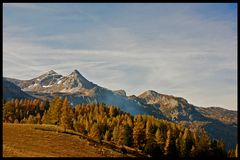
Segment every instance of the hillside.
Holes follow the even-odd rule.
[[[5,79],[3,79],[3,97],[5,100],[15,98],[22,98],[33,99],[33,97],[26,93],[27,92],[22,91],[20,87],[19,87],[13,83]]]
[[[237,112],[235,111],[233,111],[225,109],[218,107],[210,107],[206,108],[200,107],[196,107],[196,108],[200,113],[206,117],[211,118],[217,120],[226,124],[233,125],[237,126]]]
[[[98,148],[104,146],[119,152],[130,154],[139,157],[144,157],[148,156],[153,157],[207,157],[211,156],[218,157],[226,157],[227,153],[222,140],[213,139],[208,136],[205,130],[201,128],[197,131],[191,130],[178,124],[146,115],[138,115],[132,116],[128,113],[121,111],[120,109],[113,106],[107,106],[104,104],[80,104],[73,109],[70,105],[68,100],[66,97],[63,102],[60,97],[56,97],[52,102],[44,104],[38,100],[27,100],[29,101],[15,100],[8,101],[4,103],[3,112],[3,122],[27,124],[37,124],[36,126],[42,125],[34,129],[38,129],[71,134],[72,135],[77,135],[95,144],[97,144]],[[33,138],[27,136],[33,134],[38,135],[27,130],[23,138],[27,137],[26,142],[27,141],[32,141],[33,143],[27,145],[36,145]],[[56,137],[48,141],[52,147],[58,150],[58,145],[52,145],[52,141],[56,141]],[[5,128],[6,134],[11,134]],[[72,143],[68,140],[63,140],[67,143]],[[20,131],[15,131],[14,134],[18,133]],[[12,142],[16,143],[17,139]],[[50,124],[52,128],[48,128]],[[61,141],[65,138],[60,138]]]
[[[108,148],[105,148],[101,146],[95,146],[91,144],[85,139],[80,139],[79,136],[60,133],[49,131],[35,130],[33,124],[17,124],[3,123],[3,157],[121,157],[124,155]],[[103,153],[101,152],[103,149]]]

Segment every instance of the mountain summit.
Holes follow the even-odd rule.
[[[81,75],[80,73],[77,69],[73,69],[75,70],[71,73],[75,73]]]
[[[53,70],[51,70],[47,72],[49,75],[56,74],[58,73]]]
[[[78,89],[82,88],[87,89],[91,89],[96,86],[96,85],[89,81],[84,77],[81,75],[79,71],[75,69],[72,73],[67,76],[63,78],[61,83],[59,81],[58,84],[62,84],[65,86],[65,90],[63,91],[67,91],[67,90],[75,88],[75,90]],[[72,92],[73,92],[73,90],[69,91]]]
[[[87,89],[88,90],[94,88],[96,85],[89,81],[84,77],[81,75],[79,71],[75,69],[72,73],[67,76],[63,76],[59,74],[53,70],[51,70],[35,78],[28,80],[19,80],[8,78],[6,79],[14,83],[22,89],[22,90],[27,91],[43,93],[53,93],[57,92],[66,93],[73,93],[82,92],[82,91]]]
[[[81,75],[79,71],[75,69],[68,77],[72,80],[71,81],[70,83],[74,83],[74,82],[76,83],[72,85],[77,85],[79,87],[85,87],[83,88],[89,89],[93,88],[95,85],[91,82],[86,79],[86,78]]]

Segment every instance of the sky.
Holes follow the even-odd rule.
[[[51,70],[66,76],[76,69],[89,80],[99,85],[113,90],[124,89],[128,95],[138,95],[147,90],[153,90],[163,94],[167,94],[185,98],[192,104],[203,107],[217,106],[237,111],[237,3],[191,3],[170,3],[146,4],[142,3],[134,4],[115,4],[107,3],[103,4],[55,3],[3,3],[3,76],[20,79],[31,79]]]

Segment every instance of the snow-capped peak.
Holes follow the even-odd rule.
[[[51,85],[55,83],[57,82],[55,81],[59,81],[57,80],[63,76],[61,75],[60,75],[53,70],[51,70],[45,73],[46,74],[41,75],[38,77],[34,79],[33,79],[35,83],[38,83],[42,86],[46,86]]]
[[[57,73],[53,70],[51,70],[33,79],[29,80],[27,80],[27,82],[22,83],[22,89],[23,89],[31,91],[44,92],[60,92],[58,91],[66,92],[70,92],[72,93],[77,92],[82,89],[91,89],[97,86],[98,85],[94,84],[81,75],[79,71],[75,69],[72,73],[67,76],[63,76]]]

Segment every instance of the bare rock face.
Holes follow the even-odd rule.
[[[41,91],[39,92],[44,91],[45,88],[49,88],[50,87],[56,83],[58,79],[62,77],[62,75],[57,74],[55,71],[51,70],[50,71],[35,78],[28,80],[19,80],[8,78],[7,79],[12,82],[19,86],[22,90],[27,91],[37,91],[35,92]]]
[[[12,82],[19,86],[23,91],[35,92],[44,93],[53,93],[57,92],[68,93],[74,93],[81,92],[94,88],[96,85],[91,82],[90,82],[85,78],[76,70],[74,70],[71,74],[67,76],[63,76],[59,74],[52,70],[51,70],[46,73],[35,78],[30,80],[19,80],[8,78],[7,79]]]
[[[64,78],[62,82],[58,84],[64,84],[66,90],[76,88],[80,88],[91,89],[96,86],[96,85],[91,82],[90,82],[84,77],[76,70],[74,70],[71,74],[65,77]]]
[[[157,106],[162,113],[168,118],[174,121],[188,120],[190,121],[195,120],[203,117],[199,116],[201,115],[197,115],[200,117],[195,117],[193,120],[193,113],[194,107],[191,106],[193,105],[188,104],[188,102],[184,99],[180,97],[176,97],[168,95],[160,94],[154,91],[150,90],[147,91],[139,95],[138,98],[142,100],[141,101],[147,104],[153,105]]]
[[[122,96],[127,96],[125,90],[121,90],[123,89],[119,90],[115,90],[114,92]]]

